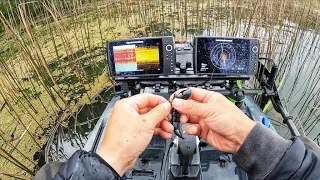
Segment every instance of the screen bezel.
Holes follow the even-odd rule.
[[[156,76],[160,76],[164,74],[164,61],[163,42],[163,38],[161,37],[151,37],[149,38],[137,38],[127,39],[108,41],[107,44],[107,54],[109,66],[109,70],[112,77],[136,77],[147,76],[151,77]],[[141,74],[123,75],[117,75],[115,68],[114,60],[113,62],[111,59],[111,53],[114,54],[112,53],[110,47],[112,46],[109,44],[119,42],[142,41],[143,40],[161,40],[161,44],[159,48],[159,57],[160,73],[158,74]]]
[[[251,40],[256,40],[258,39],[250,38],[244,38],[226,37],[217,37],[203,36],[199,36],[194,38],[194,73],[200,75],[207,75],[224,76],[248,76],[253,75],[256,73],[253,71],[252,64],[251,55],[252,53],[250,49],[249,51],[250,53],[248,61],[249,62],[248,66],[248,70],[246,74],[232,73],[207,73],[209,72],[202,73],[198,71],[198,40],[201,39],[221,39],[230,40],[241,39],[245,39],[250,40],[250,45],[251,43]],[[251,50],[251,44],[250,47],[249,47]]]

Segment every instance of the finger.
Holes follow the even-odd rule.
[[[191,124],[193,125],[188,125],[186,128],[186,132],[191,135],[194,135],[199,136],[201,133],[201,126],[198,124]]]
[[[191,87],[190,88],[192,92],[190,99],[200,102],[206,103],[207,102],[212,98],[214,98],[215,95],[219,93],[217,93],[212,91],[210,91],[203,89]],[[180,93],[182,91],[186,89],[181,89],[174,93],[176,94]],[[171,103],[173,100],[173,95],[171,95],[170,100]]]
[[[148,107],[145,108],[141,109],[137,112],[140,114],[140,115],[148,113],[149,111],[153,109],[154,108]],[[165,119],[165,120],[170,121],[171,121],[172,118],[172,114],[170,112]]]
[[[163,139],[167,140],[172,138],[172,134],[164,131],[162,130],[159,131],[159,137],[160,135]]]
[[[128,104],[132,107],[137,111],[144,108],[149,107],[153,108],[162,103],[167,102],[167,100],[161,96],[148,93],[142,93],[144,94],[139,94],[122,100],[123,103]]]
[[[170,123],[171,125],[170,121],[172,121],[168,119],[168,115],[166,118],[161,121],[159,121],[161,122],[157,124],[156,127],[160,128],[161,123],[162,121],[166,121]]]
[[[180,123],[183,124],[189,122],[189,123],[198,124],[200,120],[200,117],[196,116],[193,116],[185,114],[180,114]],[[183,117],[183,120],[181,120],[182,115],[183,116],[186,116],[187,117],[187,121],[185,121],[185,118],[184,120],[185,117]]]
[[[180,117],[180,123],[183,124],[187,123],[189,118],[188,117],[187,115],[183,114],[181,114]]]
[[[154,130],[154,136],[159,136],[159,131],[162,129],[160,127],[156,127]]]
[[[167,116],[167,118],[170,122],[172,119],[172,114],[170,112]]]
[[[160,125],[161,129],[169,133],[173,132],[174,128],[172,124],[170,122],[166,121],[161,121]]]
[[[213,107],[205,103],[201,103],[194,101],[190,100],[174,99],[172,103],[173,108],[174,108],[180,112],[180,113],[189,115],[193,116],[204,117],[202,118],[208,117],[211,112],[212,114],[212,111]]]
[[[153,107],[144,107],[146,108],[139,109],[138,112],[140,114],[144,114],[150,111]]]
[[[170,103],[166,101],[165,103],[160,104],[151,110],[147,113],[141,116],[143,121],[145,121],[151,129],[152,128],[153,128],[164,119],[165,119],[168,114],[170,113],[171,109],[171,105]]]
[[[167,140],[171,138],[172,138],[172,134],[164,131],[160,128],[155,128],[154,133],[154,135],[159,136],[160,136],[164,139]]]
[[[207,140],[207,136],[208,136],[209,129],[205,122],[203,121],[199,121],[199,124],[201,128],[200,136],[204,139]]]
[[[200,120],[200,117],[198,116],[189,116],[188,121],[189,123],[198,124]]]

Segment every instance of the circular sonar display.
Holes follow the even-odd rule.
[[[236,60],[236,52],[234,48],[229,44],[223,43],[221,43],[214,46],[211,51],[211,61],[215,67],[222,70],[225,69],[229,69],[229,67],[232,67]]]
[[[250,40],[246,39],[238,39],[210,38],[207,37],[203,38],[197,38],[197,73],[210,74],[248,74],[250,55]]]

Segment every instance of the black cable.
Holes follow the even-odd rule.
[[[265,57],[260,57],[257,59],[262,60],[267,60],[273,62],[275,64],[273,59]]]
[[[165,153],[164,156],[163,161],[161,167],[160,173],[160,177],[166,176],[168,173],[167,174],[168,164],[167,159],[169,156],[169,154],[170,150],[174,143],[173,144],[173,140],[171,140],[171,141],[168,148]],[[164,171],[162,174],[162,170],[164,169]]]

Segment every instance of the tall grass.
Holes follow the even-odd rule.
[[[118,1],[104,0],[97,1],[81,0],[64,1],[60,0],[32,1],[15,1],[8,1],[7,6],[2,7],[0,14],[0,21],[4,31],[0,44],[0,107],[5,104],[0,113],[1,120],[0,137],[1,153],[0,164],[10,163],[14,168],[7,169],[0,165],[0,178],[31,176],[30,167],[35,167],[31,155],[45,143],[46,128],[51,123],[65,123],[61,114],[66,111],[73,112],[78,104],[88,103],[93,94],[101,88],[110,84],[105,55],[105,40],[147,36],[173,35],[178,39],[191,40],[194,35],[221,36],[255,37],[260,39],[261,56],[274,59],[280,67],[280,72],[276,79],[288,108],[296,118],[296,123],[301,121],[303,131],[312,138],[319,136],[314,130],[314,126],[319,123],[319,112],[320,104],[317,96],[311,96],[319,92],[319,56],[317,52],[319,48],[319,13],[313,1],[294,0],[272,0],[268,1],[256,0],[176,0],[172,1],[164,0],[143,0],[139,1],[127,0]],[[288,134],[280,120],[270,107],[266,111],[283,136]],[[253,87],[258,85],[257,79],[252,78],[249,85]]]

